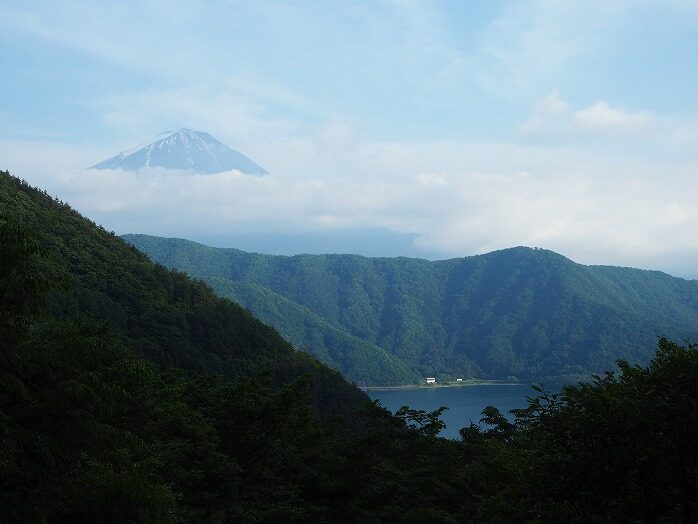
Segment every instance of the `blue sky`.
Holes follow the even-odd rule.
[[[0,155],[5,167],[58,195],[111,230],[213,239],[294,236],[321,237],[349,235],[360,252],[359,231],[382,231],[409,241],[390,242],[385,254],[426,254],[439,257],[462,256],[520,244],[551,248],[579,261],[657,268],[687,276],[698,275],[698,217],[693,203],[698,192],[698,4],[693,1],[523,1],[451,2],[3,2],[0,8]],[[231,173],[206,179],[183,175],[86,172],[84,167],[167,130],[182,127],[205,130],[267,168],[272,174],[259,182]],[[374,255],[378,235],[365,237]]]

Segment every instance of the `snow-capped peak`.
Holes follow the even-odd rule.
[[[146,167],[156,167],[179,170],[185,170],[202,174],[211,174],[225,171],[236,170],[245,174],[256,175],[268,174],[264,169],[240,153],[230,148],[213,137],[208,133],[182,128],[176,131],[169,131],[161,134],[149,142],[135,146],[91,167],[95,169],[122,169],[128,171],[134,171]]]

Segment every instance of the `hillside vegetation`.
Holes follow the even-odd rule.
[[[318,398],[317,407],[330,415],[362,405],[367,399],[361,392],[306,353],[296,351],[273,329],[262,323],[237,304],[217,297],[207,285],[153,263],[127,243],[81,216],[65,204],[0,171],[0,209],[2,214],[31,231],[45,256],[38,262],[38,271],[52,286],[45,299],[47,309],[54,318],[89,317],[107,325],[119,341],[136,353],[163,367],[174,367],[250,378],[269,377],[276,386],[287,383],[307,374],[314,375],[313,394]]]
[[[436,376],[441,379],[476,378],[536,380],[575,379],[610,368],[619,357],[632,362],[647,362],[658,335],[682,340],[698,332],[698,281],[688,281],[657,272],[627,268],[581,265],[551,251],[519,247],[471,257],[433,262],[406,258],[370,258],[348,255],[326,255],[272,256],[204,246],[190,241],[128,234],[124,238],[158,262],[209,282],[220,295],[236,300],[290,339],[359,384],[390,384],[419,377]],[[375,359],[386,359],[380,349],[397,358],[405,367],[377,365]],[[313,324],[322,319],[322,329],[302,330],[300,326]],[[370,346],[357,352],[357,339]],[[317,335],[334,329],[335,337]],[[381,374],[385,368],[401,372]]]
[[[246,282],[235,282],[225,279],[211,279],[206,282],[220,295],[243,305],[266,323],[275,327],[284,338],[294,343],[295,346],[309,352],[326,364],[341,371],[346,378],[362,385],[396,385],[413,383],[419,380],[418,375],[399,359],[376,345],[363,340],[332,324],[308,309],[268,289]]]
[[[698,509],[698,347],[660,340],[657,353],[646,368],[619,362],[620,374],[608,373],[553,395],[539,387],[525,410],[517,410],[511,422],[490,406],[483,411],[484,428],[473,424],[460,430],[461,440],[439,439],[441,409],[429,413],[404,407],[393,417],[311,357],[293,350],[273,331],[230,302],[218,298],[204,285],[154,264],[116,238],[49,197],[5,173],[0,173],[0,507],[6,523],[180,523],[189,522],[238,523],[304,522],[333,523],[444,522],[489,523],[694,522]]]

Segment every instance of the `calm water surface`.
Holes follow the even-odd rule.
[[[491,405],[496,407],[511,419],[507,412],[512,409],[526,407],[526,397],[536,394],[529,385],[482,385],[474,386],[381,391],[373,390],[365,392],[373,399],[378,399],[382,405],[393,413],[401,407],[406,405],[414,409],[432,411],[444,405],[449,408],[442,416],[442,420],[447,424],[446,428],[442,431],[441,436],[452,438],[459,438],[458,429],[469,425],[471,421],[477,423],[482,418],[481,413],[486,406]]]

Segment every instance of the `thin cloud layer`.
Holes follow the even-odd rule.
[[[302,156],[291,169],[276,168],[268,177],[256,178],[232,172],[206,176],[152,169],[134,173],[104,170],[52,170],[50,161],[20,174],[55,193],[92,218],[119,233],[136,232],[177,236],[210,236],[238,233],[296,233],[300,231],[339,231],[381,227],[400,233],[414,233],[416,247],[445,257],[469,255],[517,245],[546,247],[585,263],[604,263],[662,269],[692,277],[690,263],[698,253],[698,216],[692,199],[698,192],[698,179],[689,165],[666,171],[664,165],[651,165],[605,154],[596,155],[562,148],[482,143],[362,143],[334,130],[328,134],[336,136],[333,155],[324,155],[327,139],[324,135],[296,142],[292,149]],[[0,154],[11,159],[16,144],[0,143]],[[439,171],[427,170],[428,166],[441,166]],[[282,158],[292,153],[281,151]]]
[[[522,244],[551,248],[581,262],[642,266],[696,277],[698,221],[692,200],[698,192],[698,103],[693,93],[698,77],[697,55],[685,52],[698,46],[697,11],[691,2],[600,1],[566,3],[531,0],[474,3],[388,2],[333,3],[320,9],[313,3],[274,1],[259,3],[218,1],[172,5],[157,0],[109,5],[49,0],[37,6],[12,0],[0,6],[0,43],[12,52],[2,53],[4,106],[0,114],[0,166],[55,194],[111,230],[188,237],[358,231],[382,229],[413,236],[416,247],[445,256],[461,256]],[[272,174],[257,180],[234,172],[205,177],[147,169],[137,173],[85,171],[87,167],[164,131],[184,127],[206,131],[265,167]]]
[[[668,145],[684,148],[684,152],[689,152],[691,147],[698,145],[698,126],[695,122],[671,115],[664,115],[649,111],[631,110],[599,100],[586,107],[575,108],[557,92],[553,92],[543,100],[537,104],[531,117],[521,124],[520,129],[523,135],[529,138],[566,140],[573,139],[594,139],[643,142],[647,145]]]

